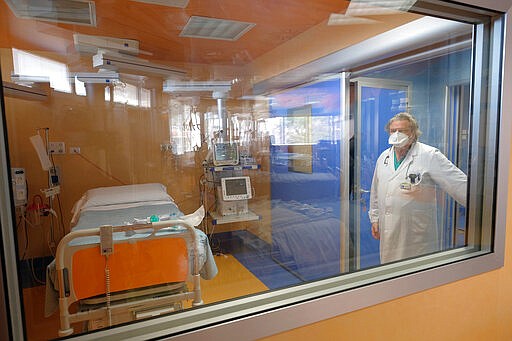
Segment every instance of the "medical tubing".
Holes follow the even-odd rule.
[[[61,239],[66,233],[66,229],[64,223],[62,205],[61,206],[60,195],[58,194],[55,196],[57,197],[57,201],[59,209],[59,216],[60,224],[62,232]]]
[[[410,167],[413,162],[412,160],[408,165],[406,171],[405,179],[407,180],[408,179],[409,171]]]
[[[50,135],[50,128],[44,128],[45,132],[45,142],[48,156],[51,163],[51,167],[49,173],[52,169],[55,170],[56,166],[53,157],[53,153],[50,153],[49,147]],[[49,242],[49,248],[52,254],[54,254],[52,247],[54,248],[57,243],[55,239],[54,223],[52,215],[50,213],[49,225],[50,223],[50,234],[48,244]],[[53,210],[53,197],[48,197],[48,205],[50,212]],[[47,184],[49,188],[53,187],[51,180],[51,176],[48,176]]]
[[[87,162],[100,171],[101,173],[118,182],[122,185],[126,185],[128,184],[124,182],[118,178],[108,172],[97,165],[92,161],[85,157],[84,155],[80,154],[74,154],[80,157]]]
[[[45,280],[39,279],[37,276],[35,269],[34,262],[34,258],[30,258],[29,261],[29,265],[33,279],[39,284],[43,285],[46,284]],[[44,278],[44,273],[43,276]]]
[[[24,231],[25,243],[23,253],[20,259],[20,261],[24,261],[27,254],[27,251],[29,246],[29,242],[27,226],[27,221],[24,214],[23,213],[20,217],[20,220],[17,225],[17,231],[19,227],[22,226]],[[22,223],[23,221],[23,225]]]

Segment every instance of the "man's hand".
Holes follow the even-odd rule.
[[[380,237],[379,224],[377,221],[376,223],[372,223],[371,232],[374,239],[379,240],[380,240]]]

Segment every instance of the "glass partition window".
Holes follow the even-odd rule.
[[[409,1],[407,5],[390,8],[364,1],[279,1],[272,12],[255,0],[215,8],[195,3],[176,7],[133,1],[90,5],[96,26],[88,26],[16,16],[6,2],[0,0],[0,22],[10,22],[0,37],[1,80],[4,87],[4,117],[10,179],[12,227],[7,234],[14,243],[3,245],[18,270],[24,308],[24,331],[28,340],[92,333],[96,337],[124,332],[174,336],[206,323],[215,325],[232,319],[233,310],[243,317],[331,295],[493,252],[498,111],[501,44],[500,16],[496,13],[438,2]],[[238,30],[234,37],[213,36],[229,24],[225,34]],[[69,75],[82,74],[71,92]],[[186,32],[203,23],[192,36]]]

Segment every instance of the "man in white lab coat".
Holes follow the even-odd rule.
[[[414,117],[408,113],[399,113],[392,118],[386,126],[386,131],[390,134],[389,141],[391,147],[382,153],[377,160],[371,190],[369,217],[372,224],[372,236],[380,241],[380,255],[381,263],[386,263],[429,253],[439,251],[439,242],[437,220],[436,188],[440,187],[461,205],[466,206],[467,180],[466,175],[454,165],[436,148],[417,142],[421,132]]]

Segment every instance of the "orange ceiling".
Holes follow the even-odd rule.
[[[54,52],[65,55],[74,53],[72,34],[76,33],[134,39],[140,41],[140,49],[153,54],[142,57],[177,65],[192,63],[226,65],[244,65],[301,33],[328,19],[330,13],[344,13],[349,2],[335,0],[190,0],[187,8],[183,9],[124,0],[107,0],[95,2],[96,8],[97,26],[93,27],[46,22],[16,18],[4,1],[0,0],[0,30],[3,32],[0,37],[0,47],[7,47]],[[181,30],[192,15],[251,22],[257,25],[235,42],[228,41],[178,37]]]

